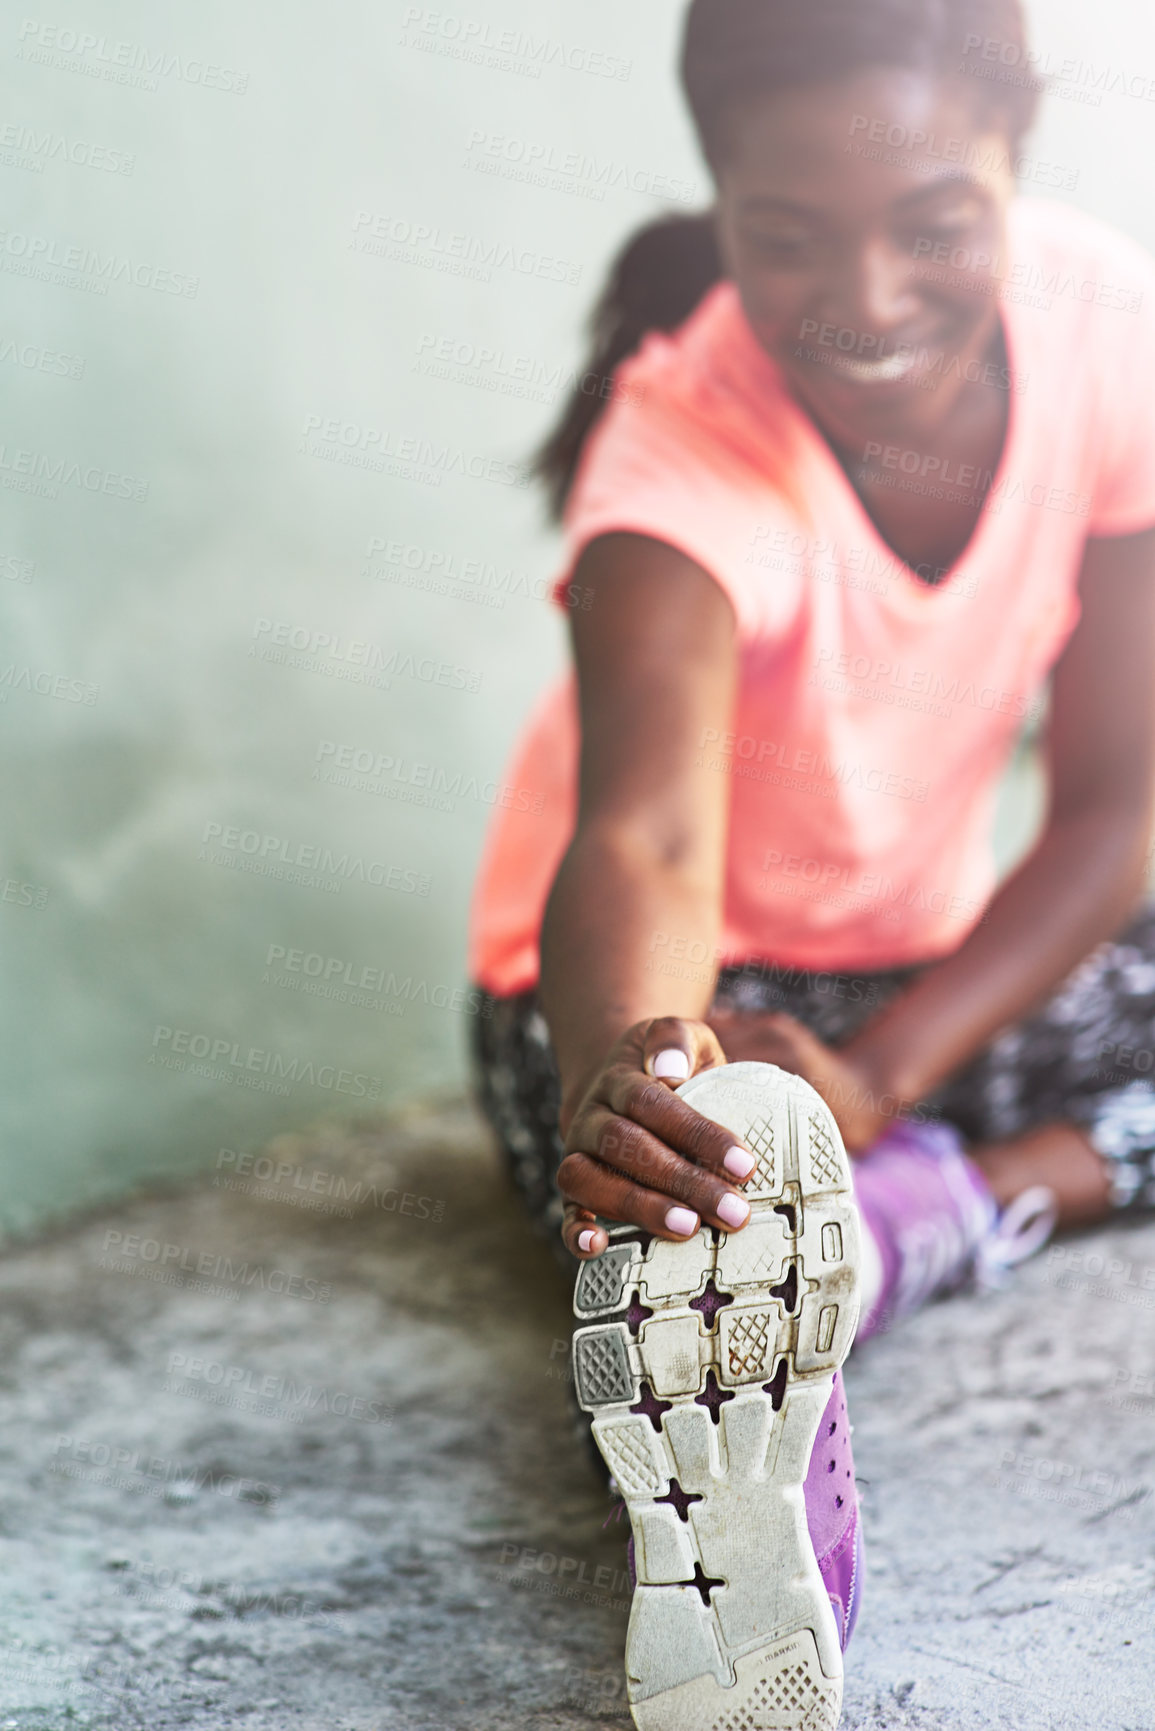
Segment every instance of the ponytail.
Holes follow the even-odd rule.
[[[681,325],[723,273],[711,214],[665,218],[638,231],[617,255],[607,284],[588,321],[592,345],[580,382],[574,386],[559,423],[534,458],[534,473],[545,482],[552,518],[560,520],[585,441],[604,408],[608,383],[618,365],[635,351],[649,331],[670,331]]]

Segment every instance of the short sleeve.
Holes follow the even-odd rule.
[[[673,359],[669,339],[651,336],[640,353],[615,373],[615,396],[587,439],[564,516],[565,550],[551,599],[570,610],[576,603],[570,591],[579,554],[596,537],[613,532],[635,532],[665,542],[696,562],[714,579],[732,603],[740,635],[747,638],[779,632],[796,607],[800,584],[787,576],[769,584],[753,559],[759,526],[780,516],[785,522],[787,508],[766,475],[759,476],[728,428],[710,414],[693,412],[667,384]]]
[[[1117,245],[1103,261],[1095,287],[1097,302],[1089,311],[1089,335],[1102,356],[1096,363],[1097,425],[1096,458],[1087,532],[1092,536],[1124,535],[1155,527],[1155,260],[1133,241],[1116,235]]]

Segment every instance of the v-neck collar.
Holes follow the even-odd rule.
[[[973,565],[985,548],[1000,497],[1006,490],[1021,432],[1021,412],[1017,392],[1008,386],[1008,411],[999,460],[978,517],[967,541],[939,581],[927,584],[885,538],[822,432],[806,411],[792,399],[806,430],[806,435],[819,461],[824,464],[840,491],[848,513],[854,516],[860,529],[885,558],[906,591],[916,598],[926,597],[933,605],[933,598],[957,590],[965,568]],[[1000,297],[998,304],[1009,379],[1018,377],[1019,331],[1010,310],[1013,303]]]
[[[963,580],[985,552],[991,536],[997,532],[995,506],[1013,474],[1024,435],[1022,404],[1010,384],[1007,420],[1000,457],[980,515],[966,543],[940,581],[928,585],[885,539],[816,423],[789,390],[781,368],[762,346],[748,323],[735,283],[728,279],[714,292],[727,291],[729,319],[736,319],[742,341],[716,381],[724,393],[745,400],[748,426],[751,412],[764,435],[780,448],[782,427],[773,433],[773,421],[785,414],[796,451],[827,499],[832,491],[839,503],[841,520],[850,524],[855,543],[876,551],[883,569],[894,572],[896,581],[888,586],[887,598],[917,610],[933,607],[941,597],[964,592]],[[1022,376],[1026,335],[1014,297],[997,298],[1010,380]],[[1014,228],[1008,230],[1009,251],[1018,253]],[[822,525],[823,538],[831,531]]]

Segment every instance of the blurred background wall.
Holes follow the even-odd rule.
[[[704,205],[709,193],[672,76],[680,4],[513,0],[452,12],[415,5],[171,4],[45,0],[45,11],[8,14],[0,44],[8,92],[0,141],[0,368],[5,416],[0,447],[0,726],[5,734],[0,912],[4,989],[0,1100],[0,1232],[19,1231],[149,1176],[193,1170],[313,1117],[460,1087],[465,1073],[464,918],[479,847],[519,720],[564,653],[563,627],[542,598],[557,552],[524,466],[582,356],[582,320],[621,238],[655,214]],[[1063,168],[1067,197],[1155,246],[1150,100],[1117,87],[1155,91],[1155,18],[1135,0],[1035,5],[1035,40],[1056,79],[1031,154]],[[1022,846],[1034,809],[1027,779],[1007,785],[1005,847]]]

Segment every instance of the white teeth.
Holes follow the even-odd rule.
[[[876,360],[853,359],[846,357],[840,357],[839,369],[857,381],[865,383],[896,381],[906,376],[913,368],[915,358],[911,355],[898,353],[890,357]]]

